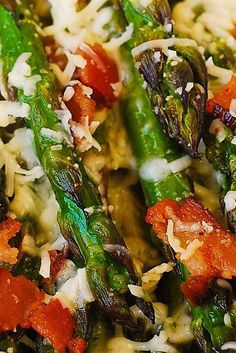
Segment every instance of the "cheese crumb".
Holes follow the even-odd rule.
[[[182,95],[183,91],[183,88],[181,87],[178,88],[174,91],[180,95]]]
[[[186,93],[187,92],[190,92],[193,87],[194,87],[194,83],[192,82],[188,82],[185,88]]]
[[[15,102],[9,101],[0,101],[0,125],[1,127],[5,127],[9,125],[10,124],[15,122],[15,118],[18,117],[24,118],[27,117],[30,111],[30,107],[28,104],[24,103]]]
[[[228,191],[225,196],[224,199],[225,207],[225,211],[226,213],[232,211],[236,208],[236,191]]]
[[[66,89],[63,95],[63,100],[65,101],[69,101],[74,95],[75,91],[73,87],[69,86],[67,87],[66,88]]]

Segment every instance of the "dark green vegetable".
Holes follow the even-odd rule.
[[[53,74],[49,69],[43,48],[30,13],[27,7],[27,3],[22,2],[16,7],[15,19],[4,7],[0,5],[0,25],[1,59],[3,60],[5,78],[11,70],[17,58],[24,52],[33,53],[28,61],[32,70],[32,74],[39,74],[41,78],[33,95],[25,96],[22,89],[16,90],[18,100],[30,105],[30,113],[26,120],[27,125],[32,129],[38,157],[49,179],[60,207],[59,222],[62,233],[74,250],[77,245],[86,265],[88,281],[99,306],[109,317],[130,328],[135,328],[136,324],[123,294],[128,290],[127,283],[137,283],[137,278],[134,274],[132,261],[116,261],[104,248],[105,244],[117,244],[123,247],[124,243],[110,218],[103,212],[99,194],[96,188],[87,175],[80,159],[67,137],[63,127],[54,111],[59,105],[56,82]],[[43,128],[50,129],[55,133],[63,134],[64,138],[59,150],[53,147],[59,143],[56,138],[43,133]],[[92,207],[94,211],[91,215],[83,209]]]
[[[131,74],[126,78],[125,85],[125,92],[122,103],[125,120],[139,169],[143,162],[152,159],[156,157],[165,158],[170,161],[181,156],[178,146],[174,145],[163,132],[160,125],[153,112],[148,96],[143,87],[143,80],[137,73],[132,62],[131,51],[136,43],[135,34],[131,41],[123,47],[123,57]],[[224,315],[228,311],[221,308],[220,303],[213,300],[213,296],[209,296],[201,305],[192,308],[193,320],[193,326],[196,338],[204,353],[215,352],[219,350],[222,344],[230,339],[235,339],[235,329],[228,328],[224,323]],[[148,206],[155,204],[157,201],[169,198],[178,200],[184,200],[191,192],[191,186],[185,178],[183,173],[174,174],[172,173],[158,181],[152,180],[144,180],[140,172],[140,178]],[[140,19],[140,22],[134,22],[134,28],[143,28],[142,22],[145,12],[139,12],[140,17],[136,16],[139,7],[135,3],[123,0],[122,5],[126,14],[128,12],[128,20],[131,22],[132,15],[134,20]],[[188,273],[185,268],[181,263],[177,262],[176,273],[182,282],[187,279]],[[190,47],[178,50],[188,58],[188,62],[194,63],[193,57],[194,53]],[[173,262],[173,252],[169,247],[165,247],[164,252],[169,260]],[[195,71],[200,79],[203,79],[202,75],[206,75],[205,66],[201,74],[201,66],[197,65]],[[219,336],[219,330],[223,332]],[[162,81],[162,75],[159,79]]]
[[[200,158],[197,149],[201,137],[204,118],[204,111],[206,99],[207,85],[207,74],[204,60],[196,47],[190,44],[178,41],[174,42],[173,35],[173,23],[169,6],[166,0],[153,0],[150,5],[145,8],[135,2],[128,0],[121,0],[121,5],[128,23],[132,23],[134,30],[130,45],[132,49],[143,43],[157,39],[171,39],[172,43],[167,46],[165,42],[155,42],[152,48],[144,48],[140,51],[135,50],[133,53],[136,66],[146,83],[146,88],[152,103],[153,109],[157,116],[160,120],[170,137],[175,139],[181,145],[185,151],[195,158]]]

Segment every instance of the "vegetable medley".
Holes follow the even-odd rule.
[[[190,0],[174,1],[160,0],[87,0],[37,0],[0,0],[0,351],[6,353],[133,353],[137,352],[196,353],[236,352],[236,136],[236,0]]]

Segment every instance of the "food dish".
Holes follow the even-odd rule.
[[[236,328],[235,287],[236,265],[234,253],[236,249],[235,231],[235,141],[236,93],[235,84],[236,52],[234,0],[226,0],[224,8],[213,0],[187,0],[168,4],[167,0],[122,0],[118,3],[99,0],[84,2],[56,0],[34,3],[28,0],[14,1],[2,0],[0,4],[0,131],[1,195],[0,252],[0,349],[4,352],[78,353],[89,352],[131,353],[136,352],[232,352],[236,350]],[[218,24],[217,19],[222,10],[222,18]]]

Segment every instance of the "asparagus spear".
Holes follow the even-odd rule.
[[[221,120],[226,124],[223,130],[224,137],[220,139],[214,134],[209,132],[212,121],[218,117],[213,114],[208,114],[205,120],[205,124],[203,137],[206,148],[206,157],[216,170],[225,175],[226,177],[221,186],[222,188],[221,203],[224,209],[224,203],[223,198],[228,191],[236,191],[235,178],[235,165],[236,151],[235,147],[231,142],[234,136],[235,132],[234,122],[235,118],[231,116],[228,111]],[[228,74],[225,70],[225,77],[227,82],[227,76],[230,76],[230,72],[235,74],[236,70],[236,52],[234,46],[229,44],[234,40],[231,33],[231,38],[227,38],[226,33],[227,35],[226,29],[224,36],[218,38],[218,32],[214,30],[203,30],[207,32],[207,36],[203,36],[199,38],[193,34],[194,37],[204,49],[204,55],[207,60],[211,60],[218,68],[229,69]],[[206,11],[209,13],[211,11],[207,4],[197,4],[199,5],[194,5],[190,8],[194,15],[191,21],[193,25],[198,22],[198,18]],[[227,217],[229,226],[233,232],[236,232],[236,209],[227,212]],[[211,76],[211,71],[210,69],[209,82],[209,88],[215,90],[216,90],[219,85],[218,80],[214,76]],[[188,28],[185,23],[183,27],[180,22],[180,29],[185,30],[185,35],[191,35],[191,26]],[[178,20],[178,14],[181,9],[182,4],[180,3],[174,10],[174,16],[176,13],[176,17]],[[212,17],[218,18],[213,12]],[[178,28],[178,23],[175,24]],[[185,4],[183,1],[183,7]]]
[[[167,158],[168,154],[176,157],[181,155],[178,149],[164,134],[152,110],[147,94],[142,86],[143,81],[135,69],[132,63],[131,52],[134,44],[133,39],[128,44],[124,46],[122,54],[131,74],[125,79],[125,92],[122,103],[125,120],[130,137],[133,144],[133,148],[139,169],[140,170],[144,161],[152,159],[156,157]],[[193,325],[197,340],[202,343],[202,348],[204,352],[212,352],[220,348],[222,344],[230,339],[235,339],[235,330],[225,326],[224,319],[225,311],[220,306],[220,300],[217,304],[210,296],[202,305],[192,308],[193,318]],[[140,178],[146,198],[147,205],[149,206],[162,199],[169,198],[183,200],[190,194],[191,188],[189,184],[185,182],[183,173],[171,174],[164,178],[160,181],[152,180],[147,181],[140,172]],[[182,264],[179,262],[177,268],[182,269],[179,273],[181,281],[187,280],[188,273]],[[166,249],[167,258],[170,253],[170,249]],[[127,4],[129,1],[123,0],[121,4]],[[141,11],[140,17],[144,14]],[[131,6],[136,6],[132,2]],[[174,181],[172,185],[170,180]]]
[[[30,105],[30,113],[26,120],[27,125],[34,131],[34,138],[38,157],[49,179],[60,207],[59,222],[62,233],[74,250],[77,245],[86,264],[88,280],[93,294],[103,312],[118,322],[130,328],[135,328],[135,322],[123,293],[127,291],[127,284],[137,282],[131,258],[111,219],[102,211],[100,198],[98,192],[86,173],[80,158],[66,137],[59,143],[54,134],[66,135],[63,127],[53,110],[58,108],[59,104],[55,79],[49,68],[40,39],[36,31],[34,22],[26,3],[22,2],[16,5],[15,19],[4,6],[0,5],[0,27],[1,57],[4,63],[4,73],[6,78],[16,60],[22,53],[27,52],[32,53],[29,61],[33,74],[39,74],[41,79],[37,84],[35,92],[30,96],[25,96],[22,89],[16,90],[18,100]],[[117,260],[104,250],[106,244],[110,244],[109,252],[118,258]],[[94,212],[90,214],[84,210],[91,206]],[[53,134],[43,134],[44,129],[49,129]]]
[[[139,71],[143,76],[146,83],[146,88],[153,106],[154,111],[166,130],[170,137],[175,138],[185,151],[195,158],[199,157],[197,150],[202,131],[204,119],[204,107],[205,107],[207,87],[205,63],[200,53],[193,43],[174,39],[173,34],[173,23],[169,6],[167,0],[153,0],[149,6],[144,7],[137,3],[129,0],[121,0],[121,5],[124,11],[128,23],[133,24],[133,34],[131,42],[133,56]]]

